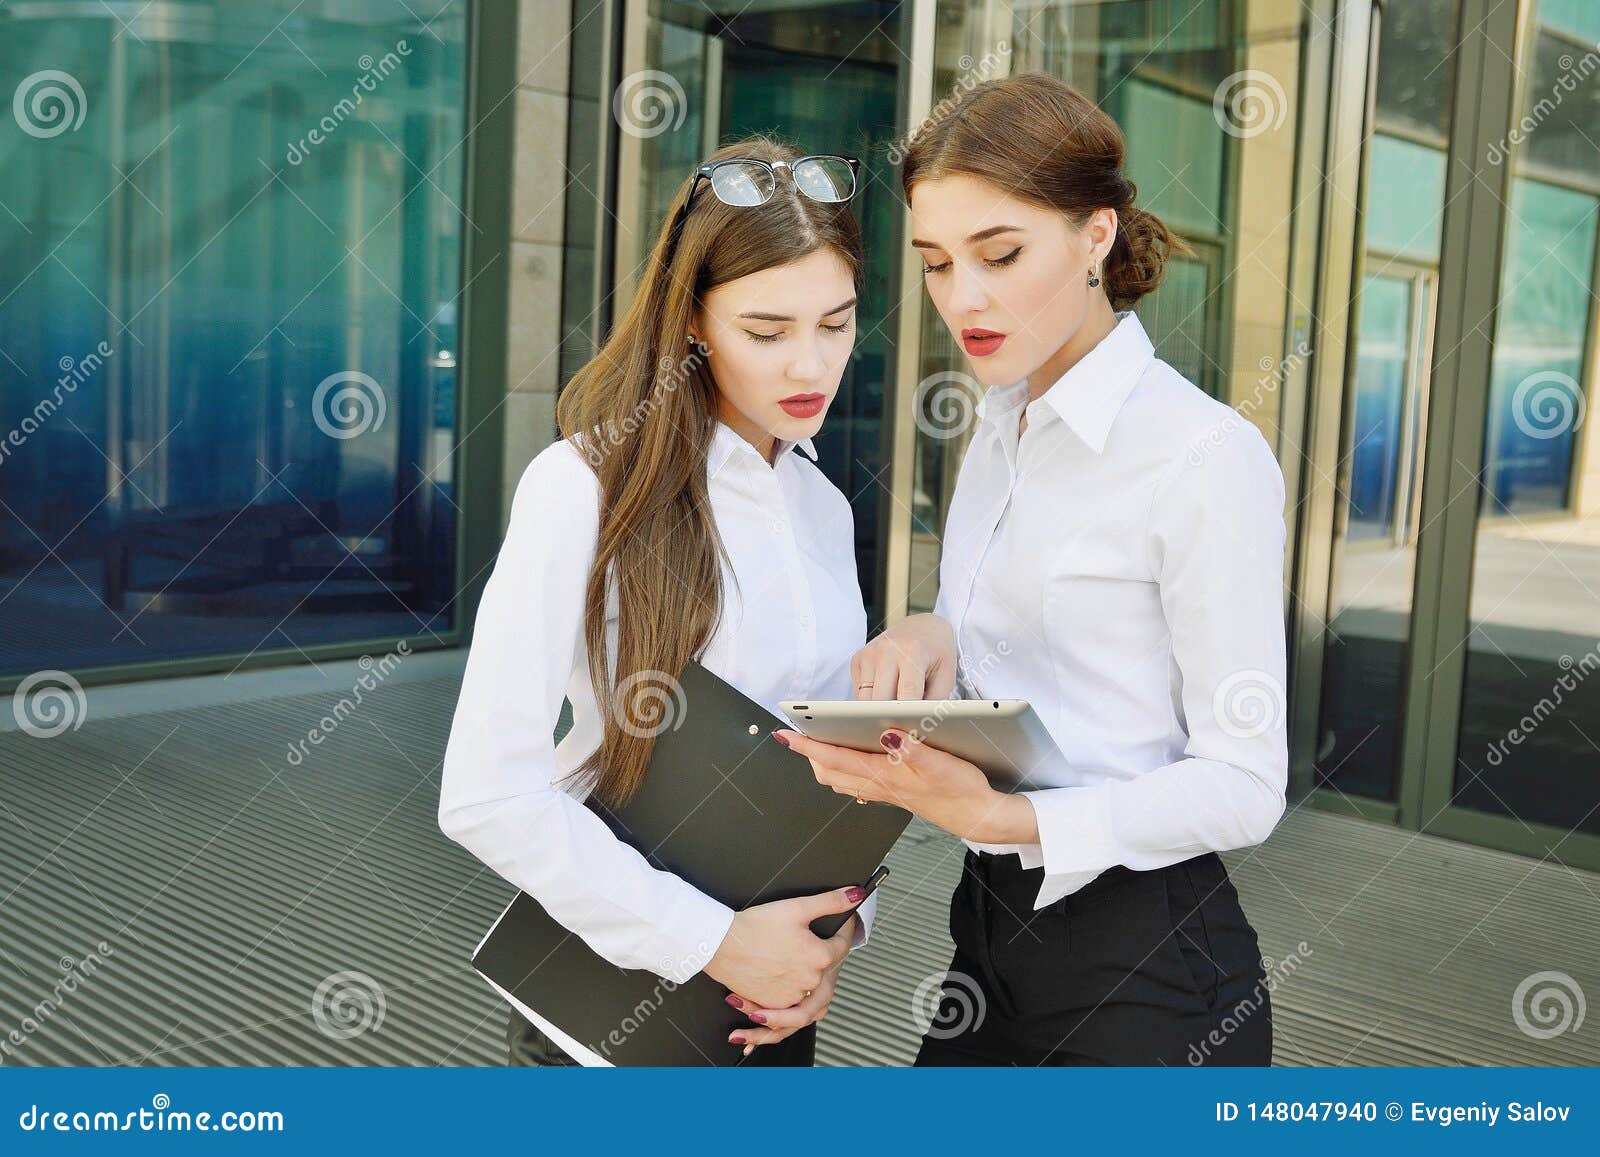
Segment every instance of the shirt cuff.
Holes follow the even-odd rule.
[[[850,947],[851,951],[864,945],[869,937],[872,922],[875,916],[878,897],[878,892],[875,890],[856,910],[856,915],[859,917]]]
[[[1020,867],[1026,870],[1039,867],[1044,863],[1042,847],[1039,843],[1019,844],[995,844],[981,843],[968,840],[967,845],[977,851],[995,855],[1018,854]]]
[[[726,936],[736,915],[733,909],[686,884],[682,905],[665,926],[679,931],[658,960],[654,971],[665,979],[681,984],[703,970],[717,952]]]
[[[1110,819],[1107,783],[1087,786],[1041,789],[1022,793],[1034,809],[1045,876],[1096,874],[1121,861]]]

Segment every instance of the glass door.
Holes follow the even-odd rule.
[[[1319,802],[1390,820],[1406,827],[1592,867],[1600,864],[1600,439],[1588,414],[1595,391],[1600,218],[1600,89],[1588,81],[1599,68],[1600,8],[1573,0],[1395,0],[1384,5],[1358,233],[1361,273],[1350,322],[1351,344],[1338,461],[1312,460],[1339,479],[1325,633],[1320,657],[1315,762]]]
[[[1344,448],[1340,461],[1340,502],[1322,687],[1322,704],[1316,763],[1318,782],[1335,790],[1383,800],[1394,799],[1402,718],[1401,709],[1414,584],[1425,423],[1434,314],[1434,271],[1397,260],[1369,258],[1359,306]]]
[[[1330,5],[1286,0],[1127,0],[1009,3],[1002,0],[937,0],[930,26],[934,104],[980,82],[1030,70],[1045,71],[1077,87],[1114,118],[1126,136],[1125,170],[1138,188],[1138,203],[1156,213],[1189,243],[1195,255],[1171,260],[1159,289],[1139,302],[1136,310],[1160,357],[1207,392],[1233,405],[1287,455],[1286,474],[1299,472],[1291,427],[1306,356],[1298,338],[1311,301],[1299,289],[1296,185],[1297,128],[1304,118],[1308,154],[1323,144],[1316,117],[1322,98]],[[929,307],[913,335],[919,360],[902,368],[899,409],[916,431],[907,442],[903,550],[907,611],[930,610],[936,602],[942,526],[982,389],[935,311]]]
[[[901,65],[899,5],[885,2],[827,3],[799,5],[771,0],[676,3],[665,0],[636,0],[628,6],[623,79],[611,104],[619,126],[619,217],[614,277],[620,302],[627,297],[676,188],[702,157],[722,142],[759,131],[773,134],[809,152],[837,152],[862,158],[861,187],[852,206],[863,229],[868,265],[858,316],[856,349],[828,421],[816,441],[820,466],[850,499],[854,511],[859,575],[870,622],[882,619],[881,521],[890,502],[883,431],[885,384],[891,377],[891,347],[885,328],[893,307],[899,212],[897,178],[886,152],[895,134]]]
[[[1600,7],[1575,0],[1524,0],[1518,61],[1519,97],[1512,135],[1489,158],[1509,170],[1499,208],[1504,233],[1492,356],[1486,393],[1473,400],[1473,425],[1462,432],[1479,456],[1474,519],[1462,525],[1458,570],[1470,580],[1464,620],[1440,660],[1441,673],[1460,676],[1458,724],[1430,757],[1422,813],[1440,812],[1435,829],[1591,867],[1600,862],[1600,438],[1591,408],[1596,390],[1600,152],[1593,129],[1600,123],[1600,92],[1592,82],[1600,33]]]

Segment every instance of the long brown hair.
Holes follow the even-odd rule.
[[[723,284],[830,248],[848,264],[859,293],[864,265],[860,228],[847,203],[822,203],[801,195],[782,173],[772,198],[761,206],[727,206],[702,181],[687,215],[675,231],[672,224],[691,191],[692,174],[674,196],[634,297],[595,357],[576,374],[557,400],[560,433],[589,461],[601,483],[598,544],[585,596],[584,629],[590,678],[605,717],[602,744],[572,773],[610,807],[625,802],[642,780],[665,712],[670,716],[674,679],[711,639],[723,607],[720,560],[725,556],[708,497],[707,460],[717,414],[717,388],[706,362],[705,334],[690,346],[692,314],[707,292]],[[706,161],[745,157],[771,161],[796,159],[801,152],[766,134],[726,144]],[[608,584],[616,593],[619,617],[615,670],[608,660],[605,625]]]
[[[917,133],[906,151],[902,167],[902,190],[909,205],[914,183],[959,173],[985,179],[1011,195],[1064,213],[1075,227],[1082,228],[1095,210],[1107,206],[1117,211],[1117,235],[1102,265],[1102,284],[1114,309],[1126,308],[1159,285],[1169,256],[1194,252],[1155,215],[1135,204],[1137,185],[1122,172],[1126,143],[1119,125],[1078,89],[1048,74],[1027,72],[980,83],[945,104],[949,113]]]

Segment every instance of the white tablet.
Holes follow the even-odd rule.
[[[983,770],[995,787],[1008,791],[1045,786],[1036,780],[1041,771],[1064,764],[1064,759],[1044,724],[1026,700],[848,700],[844,701],[788,700],[779,705],[800,733],[832,744],[874,754],[886,754],[878,739],[887,727],[894,726],[915,735],[925,743],[963,758]],[[1047,778],[1049,784],[1064,782],[1058,774]]]

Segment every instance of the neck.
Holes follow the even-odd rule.
[[[1030,400],[1038,398],[1111,332],[1117,326],[1119,320],[1104,293],[1091,293],[1090,306],[1083,321],[1067,342],[1027,378]]]
[[[776,435],[762,429],[749,421],[737,410],[720,397],[717,417],[740,437],[754,447],[770,465],[774,464],[777,445]]]

